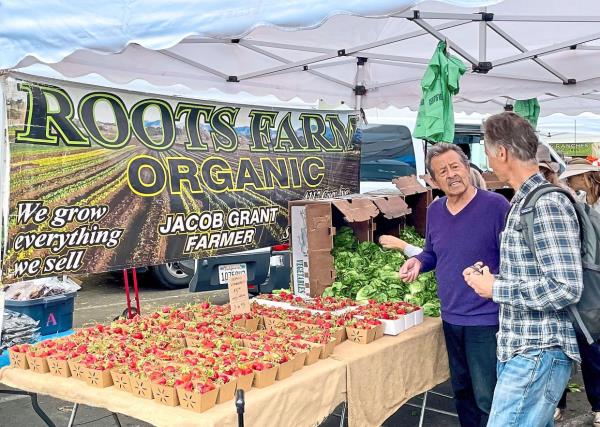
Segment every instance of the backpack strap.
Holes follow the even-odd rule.
[[[526,197],[520,211],[520,220],[515,226],[516,230],[522,232],[528,247],[535,257],[535,249],[533,231],[535,209],[535,205],[541,196],[549,193],[556,192],[564,194],[575,206],[576,202],[571,193],[564,189],[548,183],[549,184],[543,184],[531,191]],[[593,344],[594,340],[582,319],[578,310],[575,304],[567,307],[570,316],[573,324],[577,326],[589,344]],[[586,265],[583,265],[582,268],[590,268]]]
[[[541,196],[554,192],[561,193],[568,197],[572,204],[576,202],[571,193],[564,189],[549,183],[538,186],[534,189],[526,196],[520,211],[520,221],[515,225],[516,230],[522,232],[527,245],[533,254],[535,255],[533,229],[535,206]]]

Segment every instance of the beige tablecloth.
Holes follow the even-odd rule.
[[[332,357],[347,364],[347,390],[349,406],[349,427],[360,427],[379,426],[401,406],[411,398],[449,379],[449,370],[441,319],[426,318],[423,324],[412,328],[394,337],[386,336],[367,345],[361,345],[345,342],[337,347]]]
[[[316,425],[330,414],[346,397],[346,367],[344,363],[330,358],[305,367],[288,378],[263,389],[252,388],[246,395],[245,418],[245,426],[304,426],[311,427]],[[117,390],[113,387],[98,389],[72,378],[61,378],[46,374],[38,374],[28,370],[21,370],[7,367],[0,370],[0,382],[8,386],[90,406],[105,408],[113,412],[121,413],[158,426],[197,427],[214,427],[237,426],[237,415],[234,401],[226,402],[200,414],[178,407],[168,407],[150,400],[135,397],[129,393]]]
[[[354,427],[378,426],[410,398],[431,388],[447,379],[449,375],[447,357],[440,319],[426,319],[423,324],[406,331],[395,337],[387,336],[367,345],[345,342],[337,346],[331,358],[322,360],[295,373],[289,378],[263,389],[253,389],[246,394],[245,422],[247,426],[274,427],[284,427],[315,426],[347,398],[349,407],[349,426]],[[105,408],[111,411],[127,415],[158,426],[173,426],[182,427],[193,426],[220,427],[237,425],[237,416],[233,400],[221,404],[202,414],[198,414],[179,407],[170,408],[149,400],[138,398],[112,387],[101,389],[93,388],[78,380],[71,378],[63,378],[8,367],[0,370],[0,382],[8,386],[86,405]]]

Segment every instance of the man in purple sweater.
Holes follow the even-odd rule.
[[[458,146],[441,142],[429,150],[426,159],[427,169],[432,178],[446,196],[434,201],[428,208],[426,239],[424,251],[406,262],[400,270],[401,279],[408,282],[414,281],[418,275],[435,269],[438,283],[438,294],[441,301],[441,310],[455,403],[461,426],[466,427],[484,427],[487,423],[496,382],[496,334],[498,330],[498,305],[489,299],[480,297],[465,281],[463,275],[464,269],[482,260],[494,271],[498,272],[500,236],[509,207],[508,201],[501,195],[476,188],[469,182],[470,172],[468,159]]]

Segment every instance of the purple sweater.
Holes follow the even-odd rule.
[[[498,305],[491,300],[480,297],[465,282],[462,275],[464,269],[480,260],[489,267],[492,273],[497,274],[499,265],[500,234],[504,227],[505,218],[510,206],[504,197],[496,193],[478,189],[476,197],[456,215],[452,215],[446,207],[446,196],[436,200],[428,207],[426,241],[424,251],[415,257],[422,262],[421,272],[427,272],[435,269],[438,286],[438,294],[441,301],[441,311],[442,319],[451,324],[462,326],[489,326],[498,324]]]

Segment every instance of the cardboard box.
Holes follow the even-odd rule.
[[[418,233],[424,236],[426,231],[426,221],[427,209],[429,205],[433,200],[433,196],[432,189],[420,184],[416,176],[412,176],[400,177],[393,180],[393,182],[399,190],[404,196],[406,203],[411,210],[411,212],[407,217],[406,225],[414,227]],[[426,184],[429,181],[425,180]],[[432,184],[434,183],[428,179]]]
[[[320,344],[305,341],[303,342],[309,344],[309,349],[305,359],[304,364],[307,366],[317,362],[319,360],[320,356],[323,346]]]
[[[323,345],[320,356],[321,359],[325,359],[332,355],[336,344],[336,340],[334,339]]]
[[[351,327],[347,327],[348,340],[355,343],[362,344],[368,344],[375,340],[377,331],[376,332],[376,328],[366,329],[355,328]]]
[[[299,351],[295,356],[293,360],[294,371],[297,371],[302,369],[305,364],[307,356],[308,356],[308,351]]]
[[[333,239],[337,229],[343,226],[350,226],[360,241],[373,241],[383,234],[398,235],[400,229],[406,221],[406,217],[412,212],[404,200],[405,196],[399,193],[390,195],[384,194],[351,195],[341,198],[291,201],[289,205],[291,232],[293,283],[294,293],[303,296],[319,296],[335,279],[334,261],[331,252],[333,245]]]
[[[87,369],[86,381],[88,385],[99,388],[104,388],[109,387],[113,385],[113,383],[110,370]]]
[[[129,375],[130,383],[133,395],[147,399],[153,399],[152,383],[149,379],[141,378],[134,375]]]
[[[67,360],[62,360],[50,357],[47,359],[50,372],[53,375],[61,377],[70,377],[71,375],[70,369]]]
[[[186,391],[183,387],[178,387],[176,390],[179,402],[182,407],[197,412],[203,412],[215,406],[219,390],[218,389],[212,390],[204,394]]]
[[[250,332],[253,332],[257,330],[259,325],[260,317],[254,317],[249,319],[245,319],[245,329]]]
[[[236,388],[239,389],[244,390],[245,392],[250,390],[252,386],[255,375],[253,371],[252,373],[236,378]]]
[[[291,359],[286,362],[281,364],[280,363],[277,373],[276,379],[279,380],[283,380],[289,377],[293,374],[294,370],[294,361],[295,360]]]
[[[81,362],[82,357],[74,359],[67,360],[72,377],[80,380],[85,381],[87,373],[85,366]]]
[[[234,398],[237,386],[236,381],[233,377],[230,377],[230,381],[222,385],[218,388],[218,392],[217,403],[221,403],[229,401]]]
[[[385,325],[381,324],[375,327],[375,340],[383,337],[384,333],[384,326]]]
[[[388,335],[393,335],[393,336],[397,335],[406,329],[405,322],[405,316],[401,316],[397,319],[376,319],[382,322],[383,330],[383,334]],[[353,317],[355,317],[358,319],[364,319],[364,316],[357,315]]]
[[[115,369],[111,369],[111,375],[113,382],[113,384],[117,389],[128,392],[132,393],[132,387],[131,387],[129,375],[126,373],[120,372]]]
[[[151,386],[154,400],[164,405],[173,407],[179,405],[179,401],[178,394],[175,388],[169,386],[152,383]]]
[[[272,368],[261,371],[255,371],[254,381],[253,383],[254,387],[259,388],[263,388],[271,385],[275,383],[277,375],[278,369],[278,365],[274,365]]]
[[[46,358],[44,357],[35,357],[28,355],[27,356],[27,361],[30,369],[35,372],[38,373],[48,373],[49,371],[48,363]]]
[[[13,352],[9,350],[9,355],[10,365],[15,368],[24,369],[29,369],[29,363],[28,365],[27,357],[25,353],[19,353]]]

